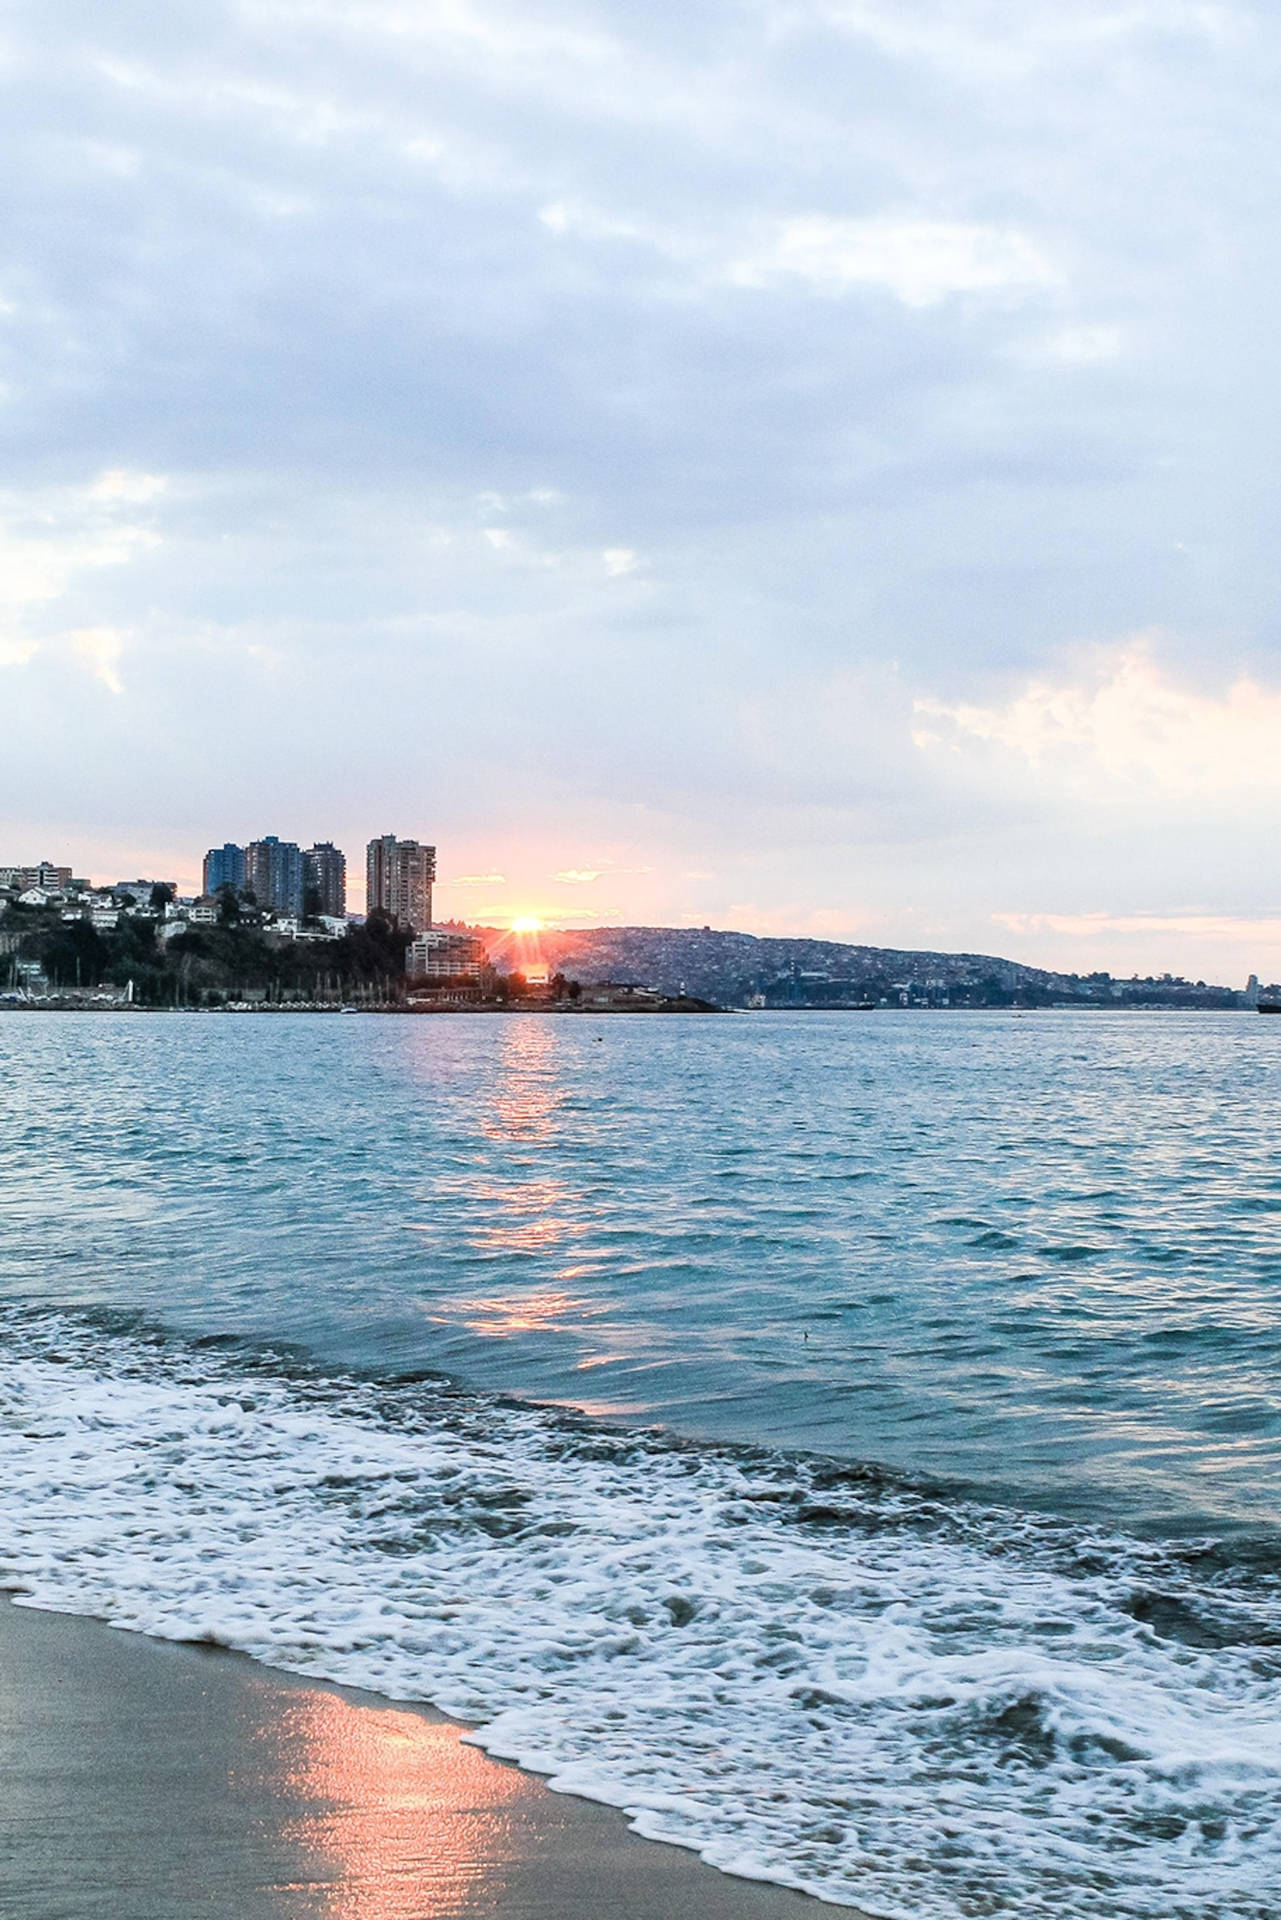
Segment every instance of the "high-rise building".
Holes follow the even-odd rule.
[[[322,915],[343,918],[346,911],[346,855],[332,843],[317,843],[304,854],[305,888],[316,897],[315,911]]]
[[[220,848],[209,850],[204,858],[202,890],[205,895],[215,894],[221,886],[230,886],[238,892],[245,887],[245,850],[237,844],[227,843]]]
[[[304,856],[301,848],[295,843],[281,841],[278,837],[269,835],[245,848],[245,889],[253,892],[259,906],[278,914],[300,917],[304,909]]]
[[[436,849],[413,840],[398,840],[395,835],[386,835],[367,843],[367,911],[384,911],[417,933],[430,930],[432,922],[432,887],[435,877]]]

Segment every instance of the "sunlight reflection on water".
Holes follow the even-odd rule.
[[[1281,1494],[1281,1181],[1274,1163],[1281,1025],[1228,1015],[1050,1015],[1035,1021],[962,1014],[594,1020],[529,1016],[420,1019],[9,1017],[0,1022],[0,1195],[11,1230],[0,1250],[5,1295],[154,1309],[185,1330],[297,1339],[328,1360],[394,1369],[445,1367],[474,1383],[579,1405],[589,1373],[593,1408],[731,1438],[776,1441],[971,1478],[995,1490],[1114,1512],[1273,1514]]]

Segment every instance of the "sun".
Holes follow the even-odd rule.
[[[511,921],[511,932],[521,934],[534,934],[540,932],[543,924],[540,919],[534,916],[520,916]]]

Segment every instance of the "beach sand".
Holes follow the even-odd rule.
[[[821,1913],[851,1913],[785,1890],[722,1875],[682,1849],[641,1840],[612,1809],[550,1791],[542,1781],[460,1742],[461,1728],[430,1711],[276,1672],[244,1657],[113,1630],[97,1622],[12,1606],[0,1598],[0,1913],[8,1920],[470,1920],[816,1920]]]

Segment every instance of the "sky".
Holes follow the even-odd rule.
[[[55,859],[99,879],[160,875],[194,889],[206,846],[261,836],[338,841],[359,880],[366,839],[388,831],[438,844],[440,917],[715,926],[1007,954],[1040,965],[1230,980],[1281,977],[1281,664],[1277,506],[1281,18],[1264,7],[1185,0],[679,0],[240,0],[18,0],[0,22],[0,861]]]

